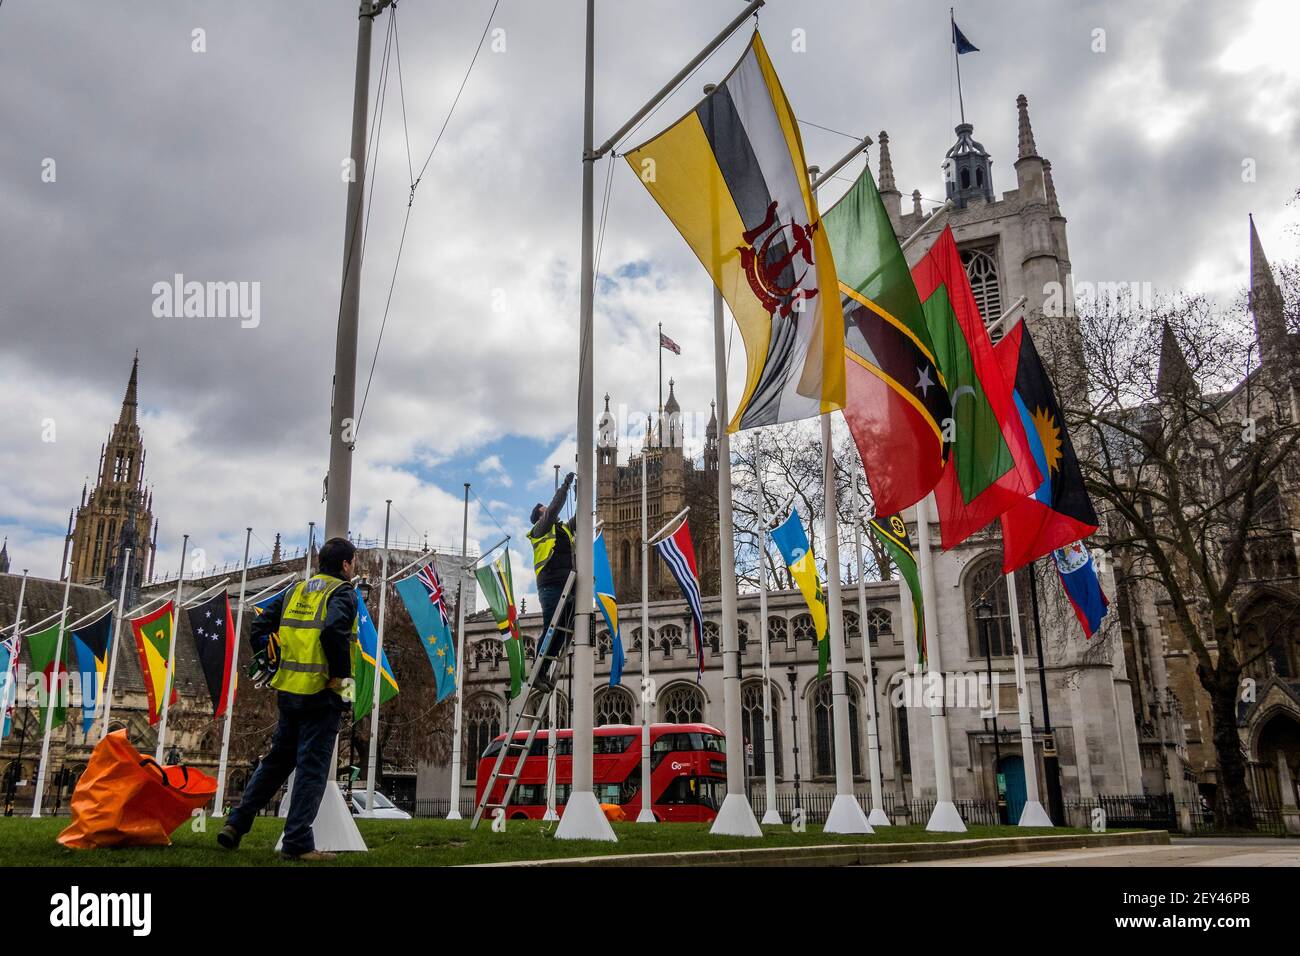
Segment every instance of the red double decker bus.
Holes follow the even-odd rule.
[[[726,769],[725,738],[719,730],[707,724],[651,724],[651,808],[658,822],[709,822],[714,820],[724,797]],[[605,725],[593,730],[594,791],[599,803],[620,805],[629,821],[635,820],[641,809],[641,727],[637,725]],[[537,731],[506,813],[509,819],[542,819],[546,809],[548,731]],[[556,807],[564,806],[572,785],[572,730],[556,730]],[[503,733],[490,743],[478,761],[476,796],[479,802],[505,738]],[[491,797],[495,803],[502,799],[508,781],[498,780]],[[501,772],[511,773],[518,758],[506,757]],[[528,737],[524,731],[514,735],[520,743]]]

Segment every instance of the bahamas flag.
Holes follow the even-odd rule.
[[[843,406],[845,399],[843,350],[844,324],[832,253],[812,196],[798,125],[758,32],[730,74],[694,110],[652,140],[626,154],[626,160],[705,267],[731,309],[746,347],[746,382],[728,431],[811,417]]]
[[[153,612],[130,621],[136,647],[139,665],[146,691],[150,725],[156,724],[161,719],[162,703],[166,688],[173,624],[172,618],[173,602],[169,601]],[[173,705],[178,700],[178,690],[173,679],[170,701]]]
[[[454,642],[442,584],[433,562],[429,562],[415,573],[396,582],[394,586],[408,612],[433,670],[436,688],[436,700],[441,701],[454,692],[456,685],[456,662]]]
[[[29,635],[26,639],[32,670],[42,678],[37,686],[38,726],[43,730],[47,717],[47,709],[50,705],[50,690],[54,691],[54,709],[51,728],[61,727],[66,721],[67,681],[69,650],[67,639],[60,641],[60,633],[64,626],[57,622],[41,632]]]
[[[517,611],[513,596],[513,588],[508,547],[500,558],[488,565],[475,568],[476,578],[492,611],[504,643],[510,670],[511,683],[509,693],[511,700],[519,695],[524,679],[524,660],[517,622]]]
[[[596,537],[594,543],[594,585],[595,599],[606,622],[612,641],[612,658],[609,682],[611,686],[621,684],[621,676],[625,660],[625,654],[621,639],[618,613],[611,567],[602,530]]]
[[[815,560],[797,510],[792,509],[790,515],[770,533],[794,579],[808,605],[816,630],[819,659],[819,677],[825,674],[829,659],[829,643],[827,639],[828,614],[825,595],[818,573]]]
[[[376,651],[378,647],[378,635],[359,589],[356,593],[357,599],[358,631],[356,641],[352,643],[352,672],[354,676],[356,693],[353,703],[354,720],[359,720],[370,713],[373,704]],[[380,691],[380,706],[397,695],[399,689],[394,677],[385,651],[381,658],[380,669],[381,686]]]
[[[94,621],[76,629],[71,635],[80,677],[82,700],[82,734],[89,734],[98,712],[106,678],[109,652],[112,638],[113,619],[111,610]]]
[[[1091,554],[1081,541],[1076,541],[1052,553],[1062,585],[1087,639],[1094,635],[1108,611],[1108,600],[1101,588]]]

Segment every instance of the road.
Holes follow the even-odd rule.
[[[942,860],[892,864],[885,866],[920,867],[986,867],[990,866],[1073,867],[1273,867],[1300,866],[1300,840],[1249,838],[1175,839],[1167,846],[1116,847],[1008,854],[956,860]]]

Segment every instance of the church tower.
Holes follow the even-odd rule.
[[[73,582],[100,585],[113,592],[120,584],[125,548],[131,548],[128,587],[128,599],[137,593],[152,558],[150,533],[153,529],[152,496],[144,487],[143,476],[146,455],[137,418],[138,352],[136,352],[119,417],[102,449],[96,486],[88,493],[83,489],[81,505],[76,511],[71,538],[71,557],[67,572]]]

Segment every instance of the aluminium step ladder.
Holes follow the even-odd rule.
[[[566,608],[576,581],[576,572],[570,571],[554,614],[538,648],[536,659],[527,681],[520,693],[521,706],[498,752],[492,771],[471,821],[471,830],[475,830],[486,812],[490,815],[494,811],[508,807],[528,755],[546,714],[549,701],[557,683],[560,654],[552,652],[555,647],[567,648],[569,641],[557,641],[556,634],[567,634],[569,640],[573,640],[573,628],[559,626],[565,618]],[[547,662],[552,662],[551,689],[539,691],[535,700],[531,699],[534,682]],[[492,796],[498,782],[503,780],[508,782],[499,802],[492,802]],[[513,754],[516,758],[510,772],[503,769],[507,757]],[[528,734],[524,740],[518,742],[514,736],[525,728]],[[530,705],[535,712],[529,712]]]

